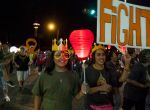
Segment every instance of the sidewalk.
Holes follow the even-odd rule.
[[[22,93],[19,92],[18,83],[16,78],[16,74],[14,73],[11,74],[11,79],[16,85],[17,86],[13,88],[9,87],[8,89],[9,89],[10,102],[6,102],[0,103],[0,110],[33,110],[33,96],[31,92],[33,86],[38,76],[36,73],[32,73],[25,82],[25,85]],[[0,90],[0,98],[4,97],[2,95],[2,90]]]

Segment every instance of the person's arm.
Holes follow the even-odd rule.
[[[130,69],[129,71],[129,66],[125,66],[122,74],[119,79],[119,82],[125,82],[127,79],[129,75]]]
[[[80,92],[75,96],[76,99],[80,99],[82,97],[87,94],[92,94],[98,92],[110,92],[112,88],[109,84],[104,84],[100,86],[94,87],[91,88],[87,85],[82,84]]]
[[[88,93],[91,94],[98,92],[110,92],[112,88],[111,85],[107,84],[104,84],[100,86],[92,87],[90,88]]]
[[[41,108],[41,97],[39,96],[35,96],[34,99],[34,110],[40,110]]]
[[[16,67],[19,68],[19,66],[17,62],[19,61],[17,61],[18,59],[18,55],[14,56],[14,62],[13,62]]]
[[[84,96],[89,92],[89,87],[87,83],[82,83],[81,86],[80,90],[76,96],[74,97],[78,100]]]
[[[78,100],[84,96],[88,93],[88,94],[92,94],[100,91],[106,91],[103,89],[107,89],[103,87],[105,86],[101,86],[93,87],[91,88],[87,85],[82,84],[80,92],[74,97]]]
[[[100,91],[100,86],[95,86],[97,87],[91,87],[89,91],[89,94],[92,94]]]
[[[14,64],[18,69],[19,67],[19,66],[14,60]]]
[[[127,82],[137,87],[144,88],[146,88],[146,85],[140,83],[134,80],[128,79],[127,78]]]
[[[85,94],[81,91],[74,97],[78,100],[84,96]]]
[[[125,64],[123,72],[119,79],[119,82],[125,82],[127,79],[129,75],[130,70],[130,66],[131,56],[127,55],[125,55]]]

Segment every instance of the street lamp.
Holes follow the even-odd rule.
[[[48,24],[48,28],[50,31],[53,31],[56,30],[56,38],[57,40],[59,39],[59,33],[60,33],[60,31],[59,29],[58,26],[56,27],[56,25],[54,23],[50,23]],[[57,28],[57,29],[56,29]]]
[[[48,24],[47,27],[49,31],[53,31],[56,30],[56,25],[55,24],[51,22],[51,23]]]
[[[53,23],[49,23],[48,25],[48,29],[51,31],[55,30],[55,24]]]
[[[51,38],[52,33],[51,32],[55,30],[56,26],[53,22],[50,22],[47,26],[47,28],[50,32],[50,45],[52,45],[52,41],[53,37]]]
[[[37,37],[37,32],[40,25],[40,24],[36,22],[34,23],[33,24],[34,32],[34,36]]]

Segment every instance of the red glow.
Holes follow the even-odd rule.
[[[111,49],[111,45],[108,45],[108,49]]]
[[[124,46],[119,46],[121,52],[124,53],[126,52],[126,47]]]
[[[85,59],[89,56],[90,50],[91,50],[94,39],[94,35],[93,34],[90,30],[86,29],[82,30],[74,30],[71,34],[69,39],[74,50],[76,55],[77,55],[80,60],[87,60]]]

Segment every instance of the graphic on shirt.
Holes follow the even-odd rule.
[[[106,80],[100,72],[100,75],[97,81],[97,85],[100,86],[107,83]],[[100,92],[100,94],[107,94],[107,92]]]
[[[106,84],[106,80],[100,72],[100,75],[98,79],[97,83],[98,87],[100,85]]]

